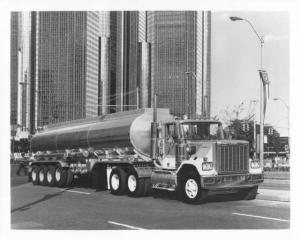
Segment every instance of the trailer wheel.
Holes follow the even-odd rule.
[[[127,189],[127,185],[126,174],[123,169],[119,168],[114,168],[111,172],[110,177],[110,181],[109,179],[110,185],[110,190],[112,194],[117,195],[121,195],[126,193]]]
[[[104,168],[96,168],[92,170],[92,187],[98,191],[102,191],[107,189],[107,176],[106,169]]]
[[[72,183],[74,178],[74,174],[70,168],[67,170],[67,173],[66,186],[72,185],[70,184]]]
[[[247,188],[240,189],[238,193],[237,194],[237,198],[240,200],[253,200],[255,199],[257,194],[258,186],[253,186],[255,187]]]
[[[47,170],[47,166],[40,166],[40,171],[39,169],[38,177],[40,185],[45,186],[47,185],[47,177],[46,177],[48,169]]]
[[[38,173],[40,169],[39,168],[38,166],[34,166],[33,165],[32,170],[31,176],[33,185],[39,185]]]
[[[143,178],[138,178],[138,176],[136,172],[134,171],[130,171],[132,172],[129,172],[127,179],[128,195],[132,197],[139,197],[144,196],[145,190],[145,179]]]
[[[66,185],[67,177],[67,170],[59,166],[58,166],[55,171],[55,181],[58,187],[64,187]]]
[[[55,167],[53,165],[49,165],[51,166],[48,166],[48,170],[46,175],[47,181],[48,186],[52,187],[56,186],[55,175]]]
[[[192,204],[199,204],[204,203],[207,197],[207,191],[201,189],[200,179],[197,173],[193,171],[191,171],[184,175],[183,176],[182,183],[180,187],[181,193],[185,202]]]

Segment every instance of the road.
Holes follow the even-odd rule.
[[[174,194],[170,193],[139,198],[131,198],[127,196],[115,196],[106,191],[98,192],[82,184],[77,184],[73,187],[64,189],[39,186],[34,186],[30,183],[25,182],[26,178],[22,177],[24,179],[22,184],[20,177],[11,189],[12,200],[11,211],[11,221],[13,229],[57,229],[80,230],[97,229],[95,230],[108,229],[116,230],[133,229],[285,229],[290,227],[290,203],[269,199],[263,195],[252,201],[236,201],[229,196],[210,197],[207,203],[200,205],[189,205],[177,200]],[[279,191],[289,193],[289,191],[277,190]],[[261,190],[265,193],[268,189]],[[277,191],[274,187],[272,191]]]

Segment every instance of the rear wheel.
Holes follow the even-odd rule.
[[[40,184],[40,185],[45,186],[47,185],[47,177],[46,177],[48,169],[47,166],[40,166],[40,168],[39,172],[38,177]]]
[[[33,185],[37,185],[39,184],[38,173],[40,169],[38,166],[34,166],[32,167],[31,178]]]
[[[144,196],[145,190],[145,179],[143,178],[138,178],[138,176],[136,172],[135,171],[131,171],[128,175],[127,179],[128,195],[132,197],[139,197]]]
[[[183,176],[181,187],[181,193],[185,202],[192,204],[197,204],[204,203],[207,197],[207,191],[201,189],[200,178],[197,173],[196,173],[192,171]]]
[[[48,165],[48,170],[46,175],[47,181],[48,186],[52,187],[56,186],[55,175],[55,166],[51,165],[49,167]]]
[[[74,174],[70,168],[67,170],[67,173],[66,186],[72,185],[70,184],[72,183],[74,178]]]
[[[112,194],[119,195],[125,194],[127,190],[127,187],[126,174],[124,170],[120,168],[114,168],[111,172],[110,177],[110,181],[109,179],[110,185],[110,190]]]
[[[99,191],[106,190],[107,188],[107,177],[106,168],[96,168],[92,170],[92,184],[93,188],[94,188]]]
[[[64,187],[66,185],[67,177],[67,170],[59,166],[58,166],[55,171],[55,181],[58,187]]]

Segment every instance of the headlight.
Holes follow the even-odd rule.
[[[204,171],[208,171],[213,169],[213,162],[203,162],[202,165],[202,170]]]
[[[258,161],[251,161],[250,165],[252,169],[253,167],[253,169],[256,168],[260,168],[260,162]]]

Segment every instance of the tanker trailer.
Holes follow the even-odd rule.
[[[35,160],[31,164],[31,176],[33,184],[63,187],[71,183],[74,176],[86,174],[91,176],[94,187],[101,190],[109,189],[112,194],[127,194],[134,197],[138,197],[149,194],[151,190],[164,190],[177,192],[185,202],[194,204],[204,202],[209,194],[229,193],[233,194],[239,199],[255,199],[257,192],[258,186],[263,180],[262,167],[258,160],[249,159],[249,143],[245,141],[224,139],[222,124],[214,120],[186,119],[177,119],[171,115],[167,109],[155,109],[143,109],[112,114],[85,120],[77,121],[51,126],[43,132],[35,135],[31,142],[31,151]]]
[[[147,189],[145,192],[150,190],[150,178],[154,165],[151,156],[151,125],[153,114],[153,109],[148,108],[131,111],[121,112],[83,120],[78,120],[49,126],[45,131],[38,133],[32,137],[30,149],[34,159],[31,165],[31,179],[34,185],[43,185],[64,187],[70,184],[75,176],[79,176],[85,174],[90,174],[94,187],[104,189],[108,186],[113,194],[121,194],[126,190],[126,186],[115,189],[118,178],[120,178],[122,183],[132,166],[137,168],[136,172],[141,181],[147,181]],[[171,116],[168,109],[157,109],[157,120],[162,124],[165,122],[174,120],[174,116]],[[108,168],[117,175],[112,174],[112,178],[107,186],[107,174]],[[142,194],[141,190],[139,192],[132,195]]]

